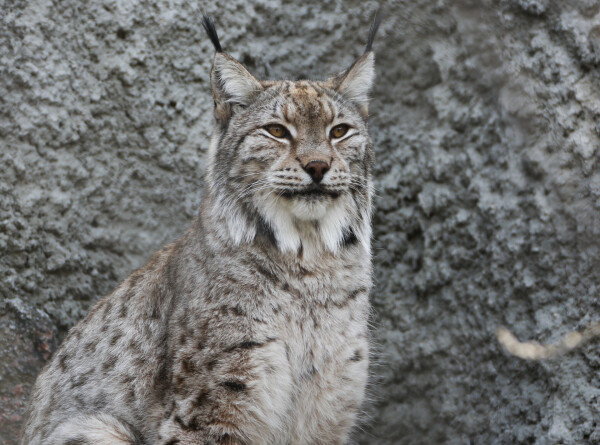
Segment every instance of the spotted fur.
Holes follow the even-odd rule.
[[[370,32],[367,52],[349,69],[325,81],[258,81],[234,58],[223,52],[212,20],[204,18],[204,25],[217,50],[210,78],[216,113],[205,192],[198,218],[178,241],[163,248],[142,268],[133,273],[115,291],[98,302],[85,319],[75,326],[36,382],[22,444],[72,445],[77,444],[165,445],[212,444],[346,444],[364,398],[369,354],[367,322],[369,310],[368,295],[371,285],[371,215],[373,151],[367,130],[367,95],[373,80],[374,58],[371,46],[378,19]],[[329,166],[317,183],[306,166],[313,161]],[[333,139],[331,129],[340,124],[349,126],[345,136]],[[274,124],[285,126],[285,137],[274,137],[267,128]]]

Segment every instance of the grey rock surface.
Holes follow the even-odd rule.
[[[521,338],[551,341],[600,317],[598,291],[600,284],[600,3],[594,0],[479,0],[384,1],[385,19],[375,46],[379,74],[371,106],[371,128],[378,156],[374,252],[377,284],[372,296],[375,346],[371,398],[358,439],[363,444],[600,444],[600,357],[597,341],[551,362],[529,363],[507,355],[493,338],[496,326],[508,326]],[[240,0],[210,2],[121,0],[4,0],[0,13],[0,444],[15,444],[28,393],[36,375],[67,332],[91,306],[161,246],[181,234],[195,214],[200,201],[212,107],[208,79],[213,51],[199,24],[200,11],[215,15],[225,48],[261,78],[322,77],[350,64],[362,50],[375,2]]]

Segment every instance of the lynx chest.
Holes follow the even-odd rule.
[[[276,300],[281,306],[277,322],[268,328],[271,338],[277,338],[273,345],[275,353],[271,359],[278,370],[265,384],[268,389],[279,388],[285,392],[285,415],[282,419],[286,440],[279,443],[344,443],[345,439],[340,439],[355,421],[356,413],[364,398],[369,355],[367,326],[369,306],[368,302],[369,280],[365,271],[353,275],[307,276],[290,280],[288,284],[284,285]]]

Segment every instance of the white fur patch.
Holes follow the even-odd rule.
[[[339,199],[333,202],[331,207],[319,222],[319,231],[321,240],[328,250],[334,253],[338,251],[341,246],[344,236],[344,232],[350,224],[350,216],[347,209],[346,197],[340,197]]]
[[[269,194],[263,197],[259,204],[259,208],[263,217],[273,230],[277,243],[279,249],[283,252],[289,251],[293,252],[298,251],[302,244],[300,236],[294,220],[294,216],[286,207],[282,199]]]

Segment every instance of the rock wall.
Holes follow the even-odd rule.
[[[505,324],[520,337],[552,341],[599,318],[600,198],[600,3],[594,0],[479,0],[384,1],[385,19],[376,43],[378,77],[371,106],[371,129],[377,152],[377,209],[375,219],[374,359],[371,398],[358,439],[363,444],[583,444],[600,443],[600,405],[598,341],[564,357],[544,363],[525,362],[505,354],[494,339],[495,327]],[[213,51],[199,24],[201,10],[215,16],[224,46],[260,78],[322,77],[348,65],[362,50],[375,2],[238,0],[212,2],[119,0],[4,0],[0,13],[0,444],[15,444],[26,398],[37,373],[69,329],[90,307],[164,243],[176,238],[193,218],[200,200],[212,109],[208,78]]]

